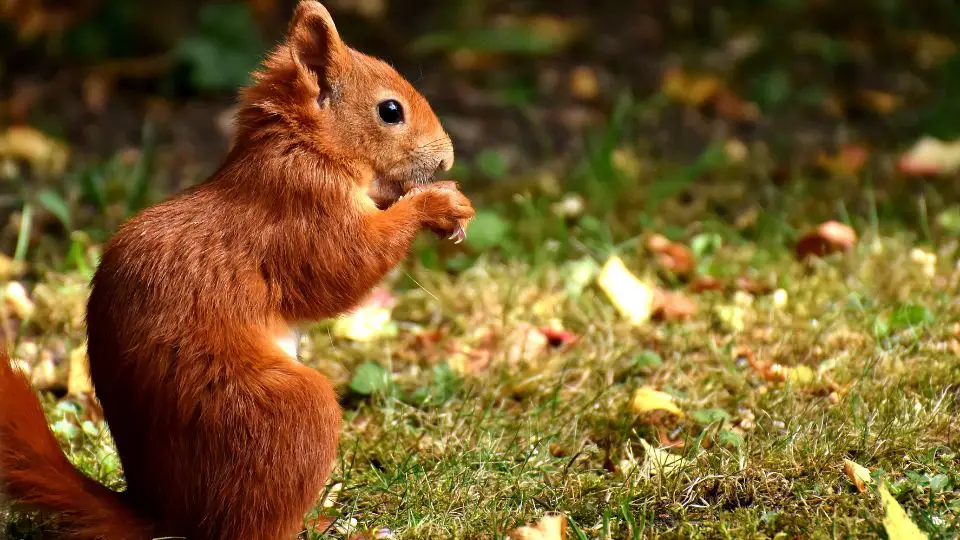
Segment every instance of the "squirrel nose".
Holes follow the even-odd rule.
[[[441,156],[438,166],[438,170],[445,172],[449,172],[453,166],[454,160],[454,155],[452,143],[444,152]]]

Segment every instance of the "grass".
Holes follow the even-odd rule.
[[[785,290],[787,302],[778,306],[770,294],[753,297],[717,292],[698,293],[699,313],[687,321],[629,326],[597,287],[589,286],[578,296],[569,294],[566,267],[559,262],[537,265],[483,256],[459,275],[415,265],[391,278],[400,300],[392,317],[401,325],[397,336],[361,344],[333,337],[328,324],[318,324],[305,341],[304,360],[333,378],[344,396],[344,427],[337,468],[330,482],[330,506],[318,510],[364,528],[388,527],[400,538],[500,538],[510,529],[554,510],[567,514],[575,538],[884,537],[881,506],[874,490],[859,494],[843,473],[844,458],[868,467],[877,481],[886,481],[917,524],[933,538],[955,538],[960,531],[960,424],[958,420],[960,369],[960,306],[956,302],[960,275],[947,242],[932,279],[910,255],[916,243],[909,235],[868,236],[852,251],[806,266],[795,261],[786,247],[760,248],[753,242],[725,243],[704,258],[731,274],[744,270]],[[103,425],[88,421],[74,404],[49,400],[52,422],[74,461],[89,474],[112,486],[122,485],[122,475]],[[530,355],[516,345],[526,325],[559,325],[582,338],[571,347]],[[682,469],[645,478],[633,464],[644,461],[643,440],[657,447],[660,436],[683,444],[669,451],[691,460]],[[636,416],[629,407],[632,392],[645,385],[673,394],[686,417]],[[748,355],[788,366],[806,365],[818,373],[812,381],[797,384],[768,381],[744,360]],[[350,390],[351,377],[369,361],[383,367],[384,381],[360,392]],[[629,267],[639,274],[656,275],[649,254],[635,247],[620,250]],[[735,331],[721,315],[724,305],[740,311],[744,324]],[[12,538],[36,538],[19,530],[33,526],[22,519],[10,528]],[[38,335],[40,343],[64,336]],[[79,328],[65,339],[79,341]]]

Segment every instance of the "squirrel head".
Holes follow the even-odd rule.
[[[343,42],[327,9],[316,0],[301,0],[296,9],[285,40],[272,51],[254,77],[253,83],[242,91],[237,123],[236,142],[279,145],[283,156],[311,153],[329,166],[348,167],[355,173],[353,180],[365,188],[369,181],[402,185],[428,182],[437,170],[449,171],[454,159],[453,145],[427,101],[412,85],[385,62],[352,49]]]

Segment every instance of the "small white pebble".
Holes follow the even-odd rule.
[[[564,197],[560,202],[553,205],[552,208],[555,213],[562,217],[577,217],[583,213],[585,206],[584,200],[578,194],[571,194]]]

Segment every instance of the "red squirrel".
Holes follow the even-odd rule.
[[[426,229],[460,240],[475,210],[453,182],[428,183],[437,170],[449,171],[454,158],[452,143],[426,100],[389,65],[344,45],[327,10],[315,0],[300,1],[284,40],[272,51],[241,94],[234,144],[222,166],[205,182],[136,215],[121,227],[106,247],[93,281],[87,308],[87,332],[91,379],[122,464],[127,490],[117,493],[84,476],[69,463],[47,425],[35,394],[5,356],[0,361],[0,490],[16,505],[57,514],[64,536],[79,539],[137,540],[164,537],[195,539],[292,539],[302,528],[303,518],[321,492],[333,466],[341,419],[336,393],[327,378],[291,358],[280,342],[300,322],[330,318],[355,306],[406,255],[417,232]]]

